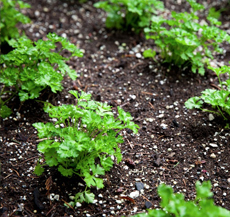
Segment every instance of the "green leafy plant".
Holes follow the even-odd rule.
[[[75,70],[69,68],[65,62],[73,56],[82,57],[82,53],[75,45],[71,44],[68,40],[53,33],[47,35],[48,41],[38,40],[37,42],[33,42],[25,36],[20,37],[18,40],[11,39],[8,43],[16,49],[5,55],[1,55],[0,64],[0,81],[3,85],[1,91],[1,95],[6,94],[5,87],[13,87],[16,89],[8,100],[18,93],[21,102],[29,99],[33,99],[38,97],[41,91],[47,87],[51,87],[51,91],[55,93],[62,90],[62,86],[61,81],[63,80],[63,76],[67,73],[72,80],[76,79],[77,75]],[[0,98],[1,117],[7,117],[10,112],[6,105],[7,101],[3,102]],[[63,57],[61,53],[65,49],[72,54],[68,57]],[[58,50],[57,43],[61,44],[61,48]]]
[[[199,96],[192,97],[185,102],[185,106],[189,109],[200,109],[203,111],[207,112],[211,112],[222,116],[225,120],[229,120],[230,119],[225,116],[225,112],[230,118],[230,78],[229,80],[230,72],[230,66],[223,66],[219,68],[215,68],[210,66],[208,68],[214,71],[217,75],[220,86],[218,90],[216,89],[207,89],[201,92],[203,94],[202,95],[198,97]],[[213,110],[202,108],[204,106],[204,102],[205,103],[212,106]],[[228,79],[223,81],[222,81],[220,75],[224,74],[228,75]]]
[[[196,183],[196,197],[194,201],[184,201],[184,194],[174,193],[172,187],[162,184],[158,187],[158,193],[161,198],[161,209],[148,210],[148,214],[139,214],[134,216],[137,217],[192,217],[226,217],[230,216],[230,211],[221,207],[215,206],[213,199],[213,194],[211,191],[211,185],[210,181],[206,182],[201,183],[199,182]]]
[[[0,33],[1,42],[7,41],[10,39],[19,37],[19,32],[16,26],[19,22],[24,23],[22,24],[29,23],[30,21],[30,19],[26,16],[22,14],[19,10],[24,8],[28,8],[31,6],[30,5],[19,0],[1,0],[0,3],[1,7],[0,8],[0,15],[1,13],[0,20],[0,29],[1,29]]]
[[[146,36],[147,39],[153,39],[156,45],[160,48],[160,52],[161,56],[165,62],[174,64],[180,67],[191,66],[192,71],[196,73],[198,69],[198,74],[204,75],[205,71],[204,67],[207,62],[213,58],[214,53],[222,53],[223,51],[220,46],[221,43],[226,41],[226,42],[230,43],[230,36],[224,31],[219,29],[218,27],[221,23],[214,17],[218,16],[211,11],[207,19],[210,25],[206,24],[202,25],[199,22],[199,17],[196,15],[198,11],[202,11],[204,8],[204,6],[195,2],[194,0],[187,0],[190,4],[192,9],[191,13],[185,12],[181,13],[177,13],[174,11],[171,12],[172,19],[168,20],[156,16],[152,18],[152,23],[151,28],[145,28]],[[149,57],[149,49],[142,54],[146,57]]]
[[[39,162],[35,168],[35,172],[38,176],[42,174],[44,170],[43,166],[47,165],[52,168],[54,165],[63,176],[70,177],[74,174],[76,174],[84,179],[87,187],[95,186],[98,188],[103,188],[103,180],[97,176],[104,175],[105,171],[109,171],[113,164],[112,156],[116,157],[118,163],[121,161],[122,157],[118,143],[123,143],[123,138],[117,133],[126,128],[132,129],[134,133],[137,133],[138,125],[134,124],[131,115],[118,107],[118,117],[115,119],[110,106],[105,103],[97,102],[91,99],[91,95],[83,92],[79,93],[75,91],[69,91],[77,98],[77,105],[68,105],[56,106],[46,103],[44,109],[48,113],[51,118],[55,118],[55,122],[41,123],[36,123],[32,125],[38,130],[38,137],[42,139],[45,138],[37,147],[40,152],[44,154],[45,160],[45,164],[41,165]],[[80,201],[87,200],[88,202],[92,201],[92,195],[90,196],[86,191],[76,195],[76,201]]]
[[[149,26],[151,18],[153,14],[157,14],[157,10],[163,10],[164,7],[162,2],[157,0],[134,0],[136,1],[130,0],[105,0],[107,1],[103,1],[95,3],[94,5],[96,8],[100,8],[106,11],[107,12],[106,25],[107,28],[114,28],[118,29],[127,30],[133,29],[137,32],[144,27]]]

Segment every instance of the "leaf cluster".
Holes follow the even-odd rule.
[[[153,14],[157,14],[157,10],[163,10],[164,6],[162,2],[157,0],[134,0],[136,1],[128,0],[104,0],[106,1],[101,1],[94,4],[95,8],[100,8],[106,11],[107,13],[106,23],[105,23],[107,28],[113,28],[125,30],[131,30],[131,29],[137,32],[139,32],[144,27],[149,26],[151,19],[151,18]]]
[[[122,137],[117,133],[126,128],[132,129],[134,133],[137,133],[138,126],[132,122],[132,118],[130,114],[118,107],[118,117],[115,118],[110,106],[105,103],[98,102],[91,100],[91,95],[83,92],[79,93],[75,91],[69,91],[77,98],[77,105],[70,105],[54,106],[46,102],[44,109],[55,121],[46,123],[36,123],[32,125],[38,130],[38,138],[45,138],[37,147],[40,152],[44,154],[45,160],[45,164],[51,167],[56,166],[59,172],[64,176],[71,177],[74,173],[84,178],[87,187],[95,186],[98,188],[103,188],[103,180],[97,176],[104,175],[105,171],[109,171],[113,164],[112,156],[116,157],[118,163],[121,161],[122,157],[118,144],[123,142]],[[43,165],[38,164],[35,169],[36,175],[41,175],[44,170]]]
[[[230,78],[229,80],[230,72],[230,66],[224,66],[217,68],[209,66],[208,68],[214,71],[216,74],[218,78],[220,89],[207,89],[201,92],[202,95],[198,97],[199,96],[192,97],[185,102],[185,106],[189,109],[201,109],[202,111],[211,112],[220,115],[226,120],[228,120],[229,119],[225,117],[225,112],[230,118]],[[214,110],[210,110],[202,108],[204,105],[204,103],[211,105]],[[227,75],[229,79],[222,81],[220,76],[224,74]]]
[[[77,76],[75,70],[69,68],[69,67],[65,62],[73,56],[82,57],[82,52],[77,47],[64,38],[56,35],[55,33],[49,33],[47,36],[48,40],[45,41],[40,39],[36,42],[32,41],[25,36],[20,37],[18,40],[12,39],[9,42],[11,46],[16,49],[5,55],[1,55],[0,64],[0,83],[3,83],[7,87],[14,87],[22,102],[29,99],[33,99],[38,97],[41,91],[47,87],[51,87],[51,91],[55,93],[62,90],[62,86],[61,81],[63,80],[63,76],[67,73],[72,80],[75,80]],[[3,102],[0,101],[3,111],[0,116],[7,116],[6,107]],[[64,50],[68,50],[71,54],[69,57],[65,57],[60,53]],[[59,51],[57,44],[61,44]],[[4,94],[4,87],[0,93]]]
[[[172,187],[162,184],[158,187],[158,193],[161,198],[161,209],[148,210],[148,214],[139,214],[134,217],[196,217],[204,217],[202,216],[209,217],[226,217],[230,216],[230,211],[221,207],[215,206],[213,199],[213,194],[211,191],[211,185],[210,181],[206,182],[201,183],[199,182],[196,183],[196,197],[194,201],[184,201],[184,194],[174,193]]]
[[[0,8],[0,34],[0,39],[1,43],[8,40],[13,38],[17,38],[20,36],[19,33],[18,28],[17,30],[16,24],[20,23],[20,22],[24,24],[30,22],[30,19],[26,16],[21,13],[20,10],[21,9],[30,7],[30,5],[19,0],[1,0],[0,3],[1,7]]]
[[[207,23],[203,25],[199,23],[199,18],[196,14],[203,11],[204,7],[203,5],[199,4],[194,0],[187,0],[190,4],[192,9],[190,13],[186,12],[180,13],[173,11],[171,13],[172,18],[169,20],[156,16],[152,17],[152,23],[151,28],[145,28],[146,36],[147,39],[153,39],[155,43],[160,49],[161,56],[165,62],[174,64],[180,67],[191,66],[192,71],[196,73],[198,69],[198,74],[204,75],[205,72],[204,67],[206,63],[210,61],[213,57],[214,52],[218,53],[222,53],[224,51],[220,48],[219,44],[226,41],[230,44],[230,36],[224,31],[218,28],[221,23],[215,17],[219,16],[212,10],[207,18],[209,24]],[[150,49],[143,53],[144,57],[149,57],[150,53]],[[153,58],[155,56],[152,54]]]

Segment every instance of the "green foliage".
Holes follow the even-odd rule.
[[[161,209],[148,210],[148,214],[140,214],[134,216],[136,217],[192,217],[226,217],[230,216],[230,211],[227,210],[221,207],[215,206],[212,196],[214,195],[211,191],[211,182],[203,182],[201,185],[198,181],[196,184],[196,197],[194,201],[184,201],[184,195],[177,193],[173,193],[173,189],[169,186],[162,184],[158,187],[158,193],[161,198]]]
[[[202,95],[198,97],[199,96],[192,97],[185,102],[185,106],[189,109],[200,109],[203,111],[215,113],[221,115],[225,120],[229,120],[229,119],[225,117],[224,113],[227,113],[228,117],[230,116],[230,78],[229,80],[230,72],[230,66],[223,66],[219,68],[215,68],[210,66],[208,68],[214,71],[216,74],[218,78],[220,86],[220,90],[212,89],[207,89],[201,92],[203,94]],[[211,105],[214,110],[202,109],[204,103]],[[228,75],[228,79],[224,81],[221,81],[220,75],[222,74],[226,74]]]
[[[55,93],[62,90],[61,80],[63,80],[63,76],[67,73],[72,80],[75,80],[77,76],[75,70],[70,69],[65,62],[73,56],[81,57],[82,55],[81,51],[76,46],[72,44],[64,38],[56,35],[55,33],[50,33],[47,35],[48,41],[38,40],[37,42],[33,42],[25,36],[20,37],[18,40],[10,39],[9,44],[16,49],[5,55],[1,55],[0,64],[0,83],[3,83],[7,87],[14,87],[20,98],[20,101],[37,98],[42,90],[47,87],[51,87],[51,91]],[[0,99],[1,113],[2,118],[10,113],[5,112],[5,107],[2,107],[5,103]],[[62,50],[67,50],[72,54],[68,57],[63,57],[61,54]],[[58,41],[61,45],[60,49],[57,53],[57,45]],[[4,92],[4,87],[1,91],[1,96]]]
[[[97,8],[101,8],[107,12],[106,27],[109,28],[114,28],[118,29],[127,30],[133,29],[137,32],[144,27],[149,26],[152,15],[157,13],[157,10],[163,10],[164,7],[162,2],[157,0],[134,0],[136,1],[130,0],[107,0],[99,2],[98,2],[93,5]]]
[[[5,105],[2,105],[2,107],[0,103],[0,116],[0,117],[5,118],[11,115],[12,112],[10,108]],[[1,99],[0,101],[1,103]]]
[[[44,108],[51,118],[55,119],[54,123],[50,122],[46,123],[36,123],[32,125],[38,130],[38,138],[47,138],[38,144],[38,150],[44,154],[46,164],[50,167],[57,166],[59,172],[64,176],[71,177],[74,173],[84,178],[87,187],[95,186],[98,188],[103,188],[103,180],[97,176],[104,175],[105,171],[109,171],[113,164],[111,156],[115,156],[118,163],[121,161],[122,157],[118,143],[122,143],[123,139],[118,133],[125,128],[129,128],[135,133],[137,133],[138,126],[132,122],[132,118],[130,114],[118,107],[118,117],[114,118],[111,107],[104,103],[98,102],[91,100],[91,95],[83,92],[79,93],[75,91],[69,91],[77,98],[77,105],[64,105],[56,107],[47,103]],[[41,175],[41,166],[39,163],[36,167],[35,172],[37,175]],[[78,199],[84,197],[85,199],[88,197],[84,192],[84,195],[80,194],[77,197]],[[86,200],[91,201],[91,199]]]
[[[196,14],[198,11],[203,12],[204,6],[195,2],[195,0],[187,0],[190,4],[192,8],[191,13],[185,12],[181,13],[177,13],[174,11],[171,12],[172,19],[168,20],[156,16],[152,18],[152,23],[151,28],[145,28],[146,35],[147,39],[153,39],[156,45],[160,48],[161,56],[165,61],[163,62],[172,63],[180,67],[191,66],[192,71],[196,73],[198,69],[198,74],[204,75],[205,72],[204,67],[207,62],[211,59],[213,59],[214,52],[221,53],[224,51],[219,47],[220,43],[227,41],[230,44],[230,36],[224,31],[220,29],[216,26],[222,24],[215,17],[219,16],[211,10],[207,18],[210,24],[211,25],[205,24],[203,25],[199,24],[199,19]],[[147,56],[144,54],[145,57],[149,57]]]
[[[95,196],[92,192],[91,194],[89,190],[85,190],[85,191],[77,193],[75,196],[75,202],[80,202],[80,203],[84,202],[89,203],[93,203]]]
[[[31,6],[30,5],[23,2],[24,1],[16,0],[0,0],[0,26],[1,31],[0,32],[1,33],[0,36],[1,42],[7,41],[10,39],[19,37],[19,32],[16,26],[19,22],[23,23],[23,24],[31,22],[30,21],[30,19],[26,16],[21,13],[17,8],[21,9],[24,8],[28,8]]]

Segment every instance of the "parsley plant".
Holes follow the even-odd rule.
[[[155,43],[160,49],[161,56],[165,62],[174,64],[180,67],[184,67],[190,65],[193,72],[196,73],[198,69],[198,74],[204,75],[205,71],[204,69],[205,63],[209,62],[210,59],[213,59],[213,53],[222,53],[223,51],[220,46],[221,43],[226,41],[226,42],[230,43],[230,36],[224,31],[219,29],[218,27],[221,23],[216,18],[212,17],[213,13],[209,13],[207,19],[210,25],[206,24],[202,25],[199,23],[199,19],[197,15],[196,15],[198,11],[202,11],[204,8],[204,6],[195,2],[195,0],[187,0],[190,4],[192,9],[191,13],[186,12],[180,13],[173,11],[171,13],[172,19],[168,20],[156,16],[152,18],[152,23],[151,28],[145,28],[146,36],[147,39],[153,39]],[[155,53],[151,53],[151,49],[148,49],[142,54],[146,57],[154,57]]]
[[[209,217],[226,217],[230,216],[230,211],[221,207],[215,205],[213,199],[213,193],[209,190],[211,190],[211,185],[210,181],[206,182],[201,183],[199,182],[196,183],[196,197],[194,201],[188,201],[184,200],[184,194],[174,193],[172,187],[162,184],[158,187],[158,193],[161,198],[161,209],[152,209],[154,210],[149,209],[147,214],[144,213],[135,215],[134,217],[173,217],[171,216],[180,217],[204,217],[202,216]]]
[[[74,173],[84,178],[87,187],[95,186],[98,188],[103,188],[103,180],[97,176],[104,175],[105,171],[109,171],[113,164],[112,156],[116,157],[118,163],[122,160],[122,155],[118,143],[123,143],[123,139],[118,133],[125,128],[129,128],[135,133],[137,133],[138,125],[134,124],[131,115],[118,107],[118,117],[115,118],[110,106],[105,103],[97,102],[91,99],[91,95],[83,92],[80,94],[76,91],[69,91],[77,98],[77,105],[70,105],[54,106],[50,104],[46,103],[44,109],[55,122],[41,123],[36,123],[32,125],[38,130],[38,138],[45,138],[37,147],[40,152],[44,154],[45,160],[45,164],[51,167],[56,166],[59,172],[64,176],[71,177]],[[45,171],[42,164],[38,163],[35,169],[35,174],[40,175]],[[84,198],[89,196],[89,192],[85,191],[84,194],[76,195],[76,201],[80,201]]]
[[[95,8],[100,8],[106,11],[107,12],[106,25],[107,28],[114,28],[118,29],[127,30],[133,29],[137,32],[144,27],[149,26],[151,19],[151,18],[153,14],[157,14],[157,10],[163,10],[164,6],[162,2],[157,0],[134,0],[136,1],[130,0],[104,0],[106,1],[101,1],[94,4]]]
[[[220,86],[218,90],[216,89],[207,89],[201,92],[203,94],[202,95],[198,97],[199,96],[192,97],[185,102],[185,106],[189,109],[195,109],[193,108],[200,109],[206,112],[211,112],[222,116],[225,120],[229,120],[230,114],[230,66],[223,66],[219,68],[215,68],[210,66],[208,68],[214,71],[217,75]],[[202,108],[204,103],[211,105],[214,110],[211,110]],[[228,75],[228,79],[224,81],[221,80],[220,75],[224,74]],[[228,119],[225,115],[225,112],[228,116]]]
[[[38,40],[37,42],[33,42],[25,36],[20,37],[18,40],[10,39],[9,44],[16,49],[5,55],[1,55],[0,64],[0,83],[4,84],[1,91],[1,95],[5,93],[4,88],[13,86],[15,89],[15,95],[17,92],[22,102],[29,99],[33,99],[38,97],[41,91],[47,87],[51,87],[51,91],[55,93],[62,90],[62,86],[61,81],[63,80],[63,76],[67,73],[72,80],[76,79],[77,75],[75,70],[69,68],[65,62],[73,56],[82,57],[82,53],[75,45],[70,43],[68,40],[53,33],[47,35],[48,41]],[[0,99],[1,116],[6,117],[10,114],[10,110],[6,106],[2,99]],[[61,54],[62,50],[67,50],[72,54],[68,57],[63,57]],[[57,53],[57,45],[58,41],[61,45],[60,49]]]
[[[19,0],[1,0],[0,3],[0,16],[1,14],[0,21],[0,36],[1,42],[7,41],[10,39],[19,37],[19,32],[16,26],[19,22],[23,23],[23,24],[31,22],[30,21],[30,19],[26,16],[21,13],[17,8],[17,7],[20,9],[24,8],[28,8],[31,6],[30,5]]]

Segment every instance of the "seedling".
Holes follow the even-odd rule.
[[[189,109],[199,109],[205,112],[209,112],[214,113],[218,115],[221,115],[225,120],[229,120],[230,114],[230,81],[229,77],[230,73],[230,66],[223,66],[219,68],[215,68],[210,66],[208,68],[212,70],[216,73],[220,85],[219,86],[219,90],[217,89],[207,89],[201,92],[203,94],[202,95],[198,97],[199,96],[192,97],[185,102],[185,106]],[[224,81],[222,81],[220,75],[222,74],[226,74],[228,75],[228,79]],[[204,105],[204,103],[211,105],[214,110],[206,109],[207,108],[202,108]],[[224,115],[227,114],[228,118]]]
[[[131,30],[131,29],[137,32],[138,32],[145,27],[150,25],[151,18],[153,14],[157,15],[157,10],[163,10],[164,7],[162,2],[157,0],[134,0],[136,1],[130,0],[105,0],[107,1],[103,1],[95,3],[94,5],[96,8],[100,8],[106,11],[107,13],[106,23],[105,23],[107,28],[113,28],[125,30]]]
[[[44,109],[55,122],[41,123],[36,123],[32,125],[38,130],[38,137],[47,139],[39,143],[37,150],[44,154],[45,160],[45,164],[38,163],[35,169],[35,174],[40,175],[42,174],[44,170],[43,166],[47,165],[50,167],[57,167],[58,171],[64,176],[70,177],[76,174],[84,179],[87,187],[94,186],[98,188],[103,188],[103,179],[98,177],[105,174],[105,171],[109,171],[113,164],[112,156],[116,157],[117,163],[121,162],[122,156],[118,143],[123,143],[123,139],[119,134],[120,131],[127,128],[131,129],[135,133],[137,133],[138,125],[134,124],[131,115],[118,107],[118,117],[115,118],[110,106],[105,103],[98,102],[91,100],[91,95],[83,92],[79,93],[75,91],[69,91],[77,98],[77,105],[70,105],[54,106],[46,102]],[[92,196],[86,189],[85,192],[76,195],[76,201],[82,201],[87,199],[86,203],[92,201]]]
[[[199,182],[196,183],[196,197],[194,201],[188,201],[184,199],[184,194],[174,193],[172,187],[162,184],[158,187],[158,193],[161,198],[161,204],[160,202],[161,207],[160,209],[148,210],[148,214],[143,213],[141,214],[134,215],[134,217],[191,217],[204,217],[202,216],[209,217],[226,217],[230,216],[230,211],[221,207],[215,205],[213,199],[213,193],[209,190],[211,190],[211,185],[210,181],[206,182],[201,183]]]
[[[0,23],[0,38],[1,40],[0,41],[3,42],[7,41],[10,39],[14,38],[18,38],[20,35],[18,30],[16,26],[16,24],[21,23],[25,24],[30,22],[30,19],[26,16],[21,13],[20,10],[21,9],[30,7],[30,5],[19,0],[1,0],[0,5],[0,16],[1,14]]]
[[[147,39],[153,39],[160,50],[160,54],[164,62],[172,63],[180,67],[184,67],[191,66],[191,70],[195,73],[198,71],[199,74],[204,75],[205,71],[205,64],[209,62],[213,57],[213,53],[222,53],[223,51],[220,46],[221,43],[226,42],[230,43],[230,36],[224,31],[219,29],[218,27],[221,23],[215,18],[217,15],[213,13],[209,13],[208,20],[210,25],[206,24],[202,25],[199,23],[199,19],[197,15],[196,15],[199,10],[200,14],[204,8],[204,6],[195,2],[194,0],[187,0],[190,4],[192,9],[191,13],[186,12],[180,13],[173,11],[171,12],[172,19],[168,20],[158,16],[152,17],[152,23],[151,28],[145,28],[146,36]],[[152,52],[152,54],[149,49],[143,53],[144,57],[154,57],[156,53]]]
[[[77,75],[76,71],[69,68],[65,62],[73,56],[82,57],[82,52],[74,45],[64,38],[56,35],[55,33],[50,33],[47,35],[48,41],[38,40],[37,42],[33,42],[25,36],[20,37],[17,41],[13,39],[9,41],[10,45],[16,49],[5,55],[1,55],[0,64],[0,83],[5,84],[1,90],[1,95],[9,93],[5,91],[5,87],[12,87],[16,90],[11,93],[11,97],[7,100],[18,93],[21,103],[29,99],[33,99],[37,98],[42,90],[50,86],[51,91],[55,93],[62,90],[62,86],[61,82],[66,72],[72,80],[76,79]],[[8,117],[11,111],[6,105],[7,101],[3,102],[0,98],[0,117]],[[67,50],[72,54],[68,57],[63,57],[60,53],[64,50]],[[57,51],[57,43],[61,43],[61,49],[57,52],[55,52],[55,48]]]

